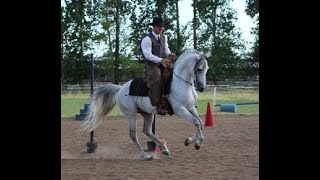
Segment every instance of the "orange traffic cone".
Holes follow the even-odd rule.
[[[209,126],[213,127],[214,125],[214,119],[213,114],[211,110],[211,106],[209,102],[208,102],[207,106],[207,110],[206,117],[205,126]]]

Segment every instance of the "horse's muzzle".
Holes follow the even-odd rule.
[[[200,81],[196,81],[197,89],[198,90],[201,92],[203,92],[205,88],[205,87]]]

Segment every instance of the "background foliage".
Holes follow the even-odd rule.
[[[211,51],[213,55],[209,59],[209,64],[210,68],[207,75],[207,81],[212,82],[242,76],[258,76],[259,72],[259,0],[246,0],[247,7],[245,12],[256,20],[256,26],[251,30],[255,37],[255,44],[249,52],[244,52],[245,41],[242,37],[240,30],[235,26],[237,15],[236,11],[230,7],[230,0],[193,0],[193,8],[194,20],[181,27],[179,20],[179,0],[92,0],[73,0],[65,0],[65,6],[61,7],[61,29],[62,33],[61,42],[61,78],[63,84],[81,84],[88,81],[91,69],[90,60],[90,54],[93,53],[93,48],[102,43],[106,44],[108,48],[104,50],[104,57],[96,57],[95,62],[95,80],[100,81],[102,77],[107,77],[107,80],[117,84],[128,79],[143,75],[144,64],[134,60],[141,60],[142,55],[139,47],[141,38],[152,29],[147,24],[152,21],[153,16],[160,16],[166,19],[169,24],[165,29],[165,33],[168,37],[170,49],[178,55],[191,46],[195,49],[204,52]]]

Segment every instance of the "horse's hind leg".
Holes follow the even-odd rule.
[[[129,119],[130,129],[130,136],[137,147],[139,153],[142,159],[147,160],[151,160],[152,158],[153,157],[149,155],[144,152],[138,140],[137,134],[136,131],[137,127],[136,120],[136,114],[130,114],[126,113],[125,116]]]
[[[167,155],[171,154],[170,153],[167,147],[162,143],[161,142],[153,133],[152,130],[152,124],[154,120],[153,115],[154,114],[149,114],[146,113],[142,114],[142,115],[144,119],[143,133],[147,135],[151,140],[161,147],[162,151],[163,154]]]
[[[137,112],[137,108],[136,103],[137,97],[132,96],[128,96],[127,94],[129,91],[130,84],[126,83],[117,94],[117,103],[121,111],[128,120],[129,122],[130,132],[129,134],[132,140],[136,146],[139,154],[140,154],[141,158],[145,160],[149,160],[153,157],[149,155],[144,152],[140,144],[139,143],[137,135],[137,124],[136,120]]]

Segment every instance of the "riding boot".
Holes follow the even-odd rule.
[[[149,90],[148,92],[152,106],[156,106],[157,112],[160,115],[164,115],[168,112],[163,107],[161,96],[162,98],[162,89],[161,74],[161,70],[158,66],[158,64],[152,62],[148,62],[147,64],[146,62],[146,71],[147,83]]]
[[[168,110],[162,109],[162,104],[158,105],[157,106],[157,114],[161,115],[165,115],[169,112],[166,111]]]

